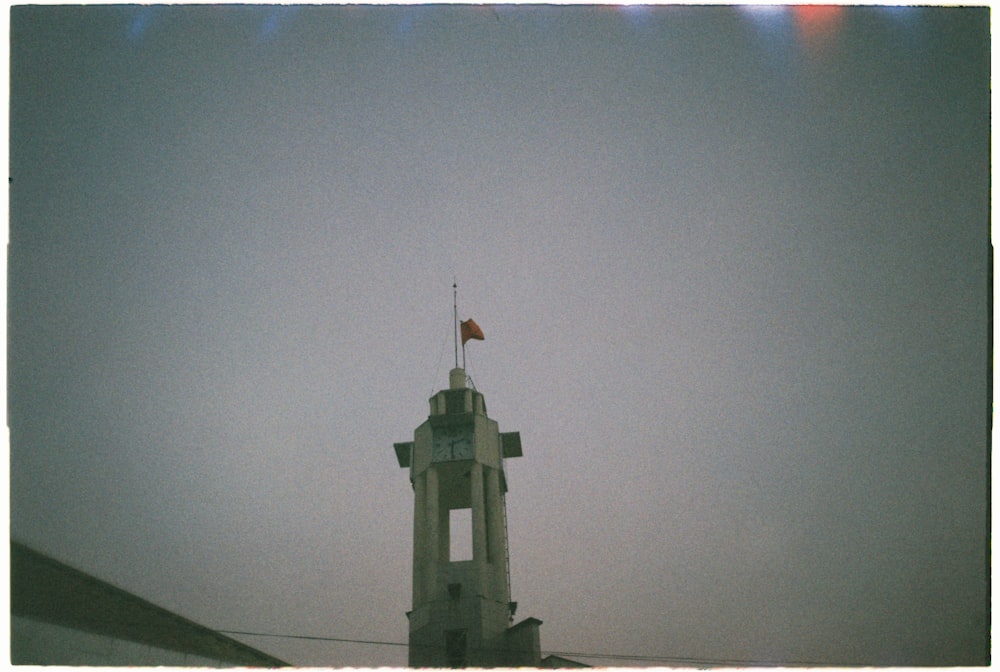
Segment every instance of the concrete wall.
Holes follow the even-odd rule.
[[[507,630],[505,640],[508,658],[504,661],[506,665],[514,667],[539,667],[541,659],[540,636],[539,628],[541,621],[530,617]]]

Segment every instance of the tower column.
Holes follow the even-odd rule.
[[[425,518],[427,527],[426,548],[427,554],[424,573],[425,582],[424,596],[426,600],[432,600],[436,598],[437,568],[439,563],[440,539],[439,487],[437,470],[430,469],[425,472],[427,482],[426,489],[426,497]]]
[[[438,559],[439,563],[446,563],[450,561],[450,542],[451,538],[450,521],[450,510],[444,507],[438,507]]]
[[[414,511],[414,529],[413,566],[413,582],[412,589],[414,606],[421,604],[423,600],[424,577],[426,570],[427,560],[424,553],[427,547],[426,530],[426,473],[418,475],[414,481],[415,502]]]
[[[486,532],[486,513],[484,497],[484,488],[483,465],[478,462],[474,462],[471,468],[470,474],[472,522],[473,559],[482,563],[486,562],[487,541]]]
[[[488,519],[489,549],[491,557],[489,556],[492,592],[499,601],[510,602],[509,586],[507,584],[507,563],[506,534],[503,508],[505,504],[500,490],[499,473],[498,469],[488,468],[486,472],[486,502]]]

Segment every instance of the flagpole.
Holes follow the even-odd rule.
[[[458,368],[458,330],[457,307],[457,283],[453,278],[453,316],[455,360],[455,368]],[[463,367],[464,365],[464,343],[463,345]]]

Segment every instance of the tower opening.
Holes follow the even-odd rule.
[[[450,509],[449,514],[449,559],[452,562],[473,560],[472,530],[472,508],[462,508],[460,509]]]

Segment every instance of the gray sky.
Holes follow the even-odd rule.
[[[698,659],[847,664],[977,664],[985,652],[990,360],[988,9],[871,8],[819,13],[715,7],[14,7],[11,18],[9,401],[12,536],[36,548],[214,629],[405,643],[410,602],[412,492],[391,443],[410,440],[452,364],[451,283],[457,277],[461,318],[475,317],[487,340],[470,344],[468,369],[502,431],[521,431],[525,457],[508,462],[512,589],[519,615],[542,619],[542,651]],[[298,665],[403,665],[406,647],[247,637],[247,642]],[[636,664],[624,659],[580,658],[592,664]]]

